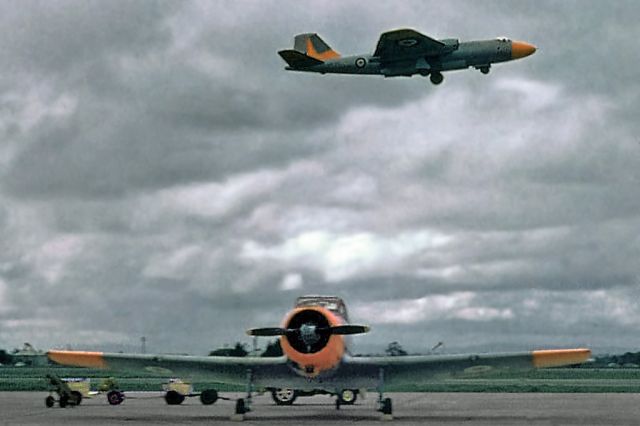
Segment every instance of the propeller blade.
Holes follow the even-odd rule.
[[[286,334],[287,330],[277,327],[267,327],[265,328],[261,328],[249,329],[246,333],[251,336],[278,336]]]
[[[330,328],[331,334],[336,335],[350,335],[367,333],[371,329],[367,326],[359,325],[342,325],[336,326]]]

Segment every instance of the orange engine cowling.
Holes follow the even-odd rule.
[[[288,314],[282,326],[286,329],[299,329],[298,333],[281,335],[281,347],[288,358],[297,364],[302,374],[309,377],[315,377],[323,371],[329,370],[337,366],[345,352],[345,345],[343,336],[321,331],[344,323],[342,318],[324,307],[305,307],[295,309]]]

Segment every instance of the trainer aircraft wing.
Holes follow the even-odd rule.
[[[345,377],[355,377],[365,375],[376,378],[382,369],[385,385],[393,386],[424,383],[438,378],[457,377],[485,372],[496,369],[525,369],[562,366],[582,363],[590,359],[591,353],[589,349],[567,349],[563,350],[547,350],[517,353],[490,354],[399,356],[371,357],[347,357],[341,367]]]
[[[384,63],[404,60],[411,58],[422,56],[432,56],[440,54],[445,46],[445,44],[411,29],[401,29],[383,33],[378,41],[374,56],[379,57],[381,62]]]
[[[247,379],[247,371],[250,370],[257,381],[267,380],[271,377],[280,377],[289,373],[285,357],[270,358],[266,357],[236,357],[142,354],[131,354],[75,351],[50,351],[46,354],[54,363],[65,365],[115,370],[119,371],[146,372],[171,376],[208,378],[222,383],[246,385]]]

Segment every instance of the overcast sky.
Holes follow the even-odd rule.
[[[277,325],[296,297],[311,292],[345,297],[353,322],[371,324],[372,333],[355,339],[359,351],[380,351],[394,339],[413,352],[423,352],[442,340],[445,352],[587,346],[597,351],[638,350],[640,322],[640,50],[639,1],[407,1],[399,2],[309,1],[206,1],[202,2],[100,1],[3,1],[0,9],[0,348],[14,348],[27,341],[42,349],[67,346],[84,349],[133,350],[145,335],[149,351],[201,353],[241,339],[247,327]],[[474,70],[446,73],[443,85],[434,88],[427,79],[337,76],[286,72],[277,50],[291,47],[295,33],[317,32],[339,53],[372,53],[381,31],[407,26],[437,38],[484,39],[505,36],[535,44],[540,50],[529,58],[494,66],[488,77]]]

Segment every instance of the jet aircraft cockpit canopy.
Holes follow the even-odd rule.
[[[324,307],[330,311],[336,313],[346,321],[348,321],[348,316],[346,307],[342,299],[336,296],[307,295],[296,298],[295,307],[318,306]]]
[[[510,42],[511,40],[509,38],[505,37],[497,37],[496,40],[503,42]]]

